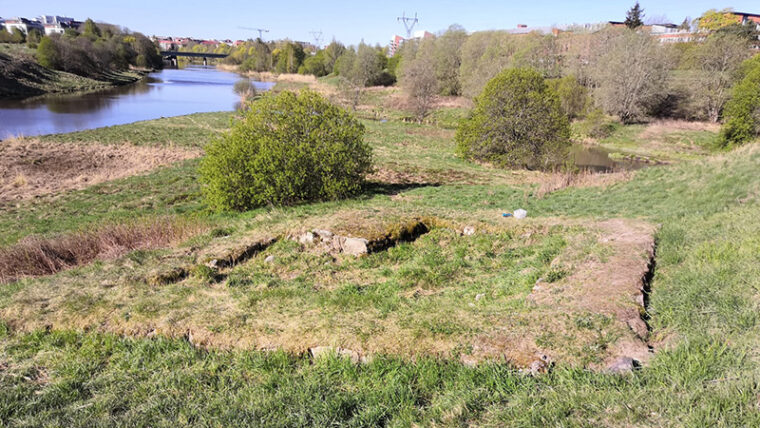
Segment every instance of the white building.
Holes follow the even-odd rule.
[[[44,32],[44,27],[40,22],[18,17],[14,19],[9,19],[4,22],[5,30],[12,33],[14,29],[18,29],[24,33],[24,34],[28,34],[29,31],[35,29],[42,33]]]
[[[65,30],[66,29],[59,24],[45,24],[43,25],[44,29],[44,33],[47,37],[53,34],[64,34]]]

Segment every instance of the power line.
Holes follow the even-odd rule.
[[[311,31],[310,33],[314,39],[317,48],[320,48],[323,37],[323,33],[320,29],[319,31]]]
[[[411,38],[413,29],[418,22],[419,22],[416,11],[413,18],[405,16],[405,11],[401,17],[397,17],[397,21],[403,22],[406,29],[407,35],[407,39]]]

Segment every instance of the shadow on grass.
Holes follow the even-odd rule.
[[[391,183],[370,181],[365,184],[361,196],[370,197],[378,195],[395,195],[410,190],[426,187],[437,187],[441,186],[441,183]]]

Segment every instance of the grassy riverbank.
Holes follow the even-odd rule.
[[[454,156],[453,130],[445,123],[463,107],[440,107],[430,124],[405,123],[390,91],[371,94],[359,111],[390,121],[363,120],[378,168],[363,196],[350,200],[220,215],[208,213],[200,196],[194,159],[80,189],[3,202],[0,209],[1,249],[14,248],[31,233],[48,238],[134,220],[173,219],[201,224],[196,236],[178,244],[123,252],[52,275],[0,285],[0,419],[11,426],[66,425],[70,426],[203,425],[272,426],[463,426],[753,426],[760,423],[759,382],[760,215],[760,150],[756,143],[729,153],[712,153],[705,142],[712,129],[624,127],[601,145],[622,144],[629,152],[657,154],[675,163],[626,174],[594,176],[587,181],[549,187],[553,174],[501,170],[465,162]],[[197,149],[226,128],[231,114],[213,112],[40,138],[41,144]],[[585,292],[627,272],[617,263],[646,261],[639,247],[624,245],[631,235],[656,240],[655,264],[643,311],[649,330],[643,341],[655,350],[643,367],[625,375],[609,374],[603,369],[620,344],[638,340],[619,316],[619,308],[636,309],[624,296]],[[425,222],[428,233],[358,259],[287,239],[315,228],[368,237],[397,231],[410,221]],[[275,244],[241,258],[237,264],[214,271],[204,268],[206,259],[224,257],[269,237],[280,238]],[[553,368],[535,377],[519,371],[539,351],[552,359]],[[320,345],[346,349],[349,358],[313,358],[307,350]],[[519,222],[500,215],[517,208],[528,209],[529,219]],[[352,362],[355,351],[365,362]],[[461,233],[469,225],[474,235]]]
[[[134,71],[114,73],[109,73],[98,79],[84,77],[62,71],[50,70],[39,65],[34,58],[34,51],[19,45],[0,44],[0,98],[22,98],[47,94],[62,93],[88,92],[136,82],[144,77],[144,73]]]

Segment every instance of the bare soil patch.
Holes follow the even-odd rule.
[[[528,298],[540,306],[567,313],[589,313],[603,315],[620,327],[618,331],[620,335],[605,351],[606,356],[601,364],[597,364],[595,368],[604,368],[624,357],[642,363],[646,363],[651,355],[647,342],[648,328],[643,318],[645,311],[645,282],[653,267],[655,247],[654,235],[655,227],[649,224],[630,220],[615,219],[599,223],[599,244],[606,246],[610,253],[604,260],[590,259],[574,268],[572,275],[556,283],[538,282]],[[553,263],[561,265],[564,261],[560,258]]]
[[[0,142],[0,203],[37,197],[43,195],[81,189],[103,182],[144,173],[164,165],[200,156],[202,151],[175,147],[153,147],[135,146],[127,144],[112,145],[43,142],[37,140],[15,139]]]

